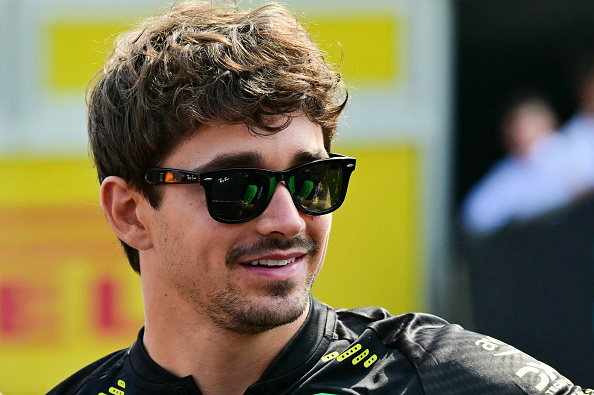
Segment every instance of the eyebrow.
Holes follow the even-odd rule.
[[[258,152],[253,152],[245,152],[233,154],[223,154],[216,157],[210,161],[192,170],[199,173],[216,170],[241,167],[256,168],[263,168],[264,159],[262,154]],[[294,154],[291,167],[321,159],[329,158],[325,150],[313,151],[301,151]]]
[[[262,155],[256,152],[242,152],[244,153],[232,154],[221,154],[210,161],[194,169],[195,172],[203,172],[222,169],[238,167],[253,167],[262,162],[263,160]]]
[[[322,150],[312,152],[310,151],[301,151],[294,155],[293,160],[293,165],[295,166],[300,164],[322,159],[327,159],[329,156],[325,150],[321,149]]]

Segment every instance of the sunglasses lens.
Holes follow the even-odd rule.
[[[212,181],[210,192],[210,208],[211,214],[215,217],[225,221],[239,222],[258,214],[261,209],[267,200],[269,192],[269,179],[265,175],[253,172],[237,171],[230,171],[219,172]]]
[[[205,185],[210,214],[214,219],[227,223],[235,223],[248,221],[258,216],[265,209],[273,194],[277,183],[270,177],[267,172],[250,169],[230,169],[209,173],[208,184]],[[286,180],[288,189],[292,191],[294,201],[299,209],[307,214],[316,215],[326,214],[335,210],[342,204],[346,193],[348,176],[352,170],[354,164],[348,164],[341,160],[328,160],[311,163],[288,172],[293,174]]]
[[[293,186],[296,200],[304,211],[314,214],[320,214],[330,212],[337,208],[344,198],[344,184],[343,169],[340,161],[328,161],[311,164],[300,169],[294,177]]]

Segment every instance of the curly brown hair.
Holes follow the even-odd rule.
[[[275,133],[290,124],[292,114],[301,113],[322,127],[325,147],[328,152],[337,127],[337,120],[347,102],[348,94],[339,73],[330,67],[322,52],[292,14],[282,5],[271,3],[250,11],[238,11],[232,5],[198,1],[184,1],[176,4],[164,13],[150,18],[117,38],[113,51],[88,92],[88,130],[92,154],[100,179],[113,175],[121,177],[147,197],[153,207],[158,208],[160,201],[158,190],[143,181],[146,170],[159,164],[186,136],[198,130],[201,125],[221,124],[245,124],[251,133]],[[131,265],[135,271],[140,272],[138,251],[122,242]]]

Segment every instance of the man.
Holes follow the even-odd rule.
[[[562,128],[561,132],[569,141],[571,151],[570,155],[575,163],[576,168],[579,170],[575,177],[579,187],[584,195],[591,195],[594,191],[594,60],[591,54],[578,65],[576,72],[576,90],[578,106],[576,111]]]
[[[431,315],[414,314],[395,317],[376,307],[348,311],[333,309],[311,298],[310,289],[322,265],[329,236],[332,212],[342,204],[355,159],[330,153],[330,146],[347,94],[339,75],[328,67],[321,52],[291,14],[279,5],[268,5],[244,13],[207,2],[183,2],[119,38],[113,52],[89,97],[89,129],[91,146],[101,182],[101,201],[109,223],[123,244],[132,267],[141,275],[146,323],[132,347],[115,352],[77,372],[49,394],[323,394],[520,393],[582,393],[553,369],[494,339],[466,332]]]
[[[471,236],[485,236],[496,232],[510,223],[526,221],[568,205],[577,199],[583,191],[577,180],[580,172],[566,138],[557,131],[557,117],[551,105],[542,97],[536,94],[519,95],[510,103],[502,118],[501,127],[501,135],[504,147],[508,154],[494,165],[492,169],[472,188],[462,205],[462,223],[465,231]]]

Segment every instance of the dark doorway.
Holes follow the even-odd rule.
[[[494,162],[504,154],[498,135],[499,120],[503,108],[512,96],[521,91],[539,91],[549,98],[562,121],[568,120],[576,106],[574,91],[576,66],[591,50],[594,54],[594,0],[459,0],[454,2],[456,38],[456,69],[454,82],[456,102],[456,112],[454,117],[455,155],[454,165],[456,178],[455,201],[458,205],[471,186],[484,175]]]
[[[500,118],[505,107],[516,94],[524,92],[538,92],[548,98],[563,124],[577,108],[575,89],[579,65],[594,55],[594,0],[454,0],[455,32],[455,60],[454,91],[455,103],[454,126],[454,217],[458,215],[460,203],[468,191],[504,153],[499,134]],[[581,385],[592,385],[594,345],[592,318],[594,270],[594,238],[591,224],[582,225],[582,221],[594,214],[587,207],[568,212],[545,223],[528,224],[521,228],[506,229],[478,247],[478,259],[469,260],[471,291],[469,299],[473,306],[474,329],[502,339],[559,369]],[[567,296],[572,288],[586,288],[587,292],[566,300],[560,296],[554,302],[565,302],[561,308],[558,304],[541,314],[540,306],[552,292],[553,286],[561,286],[560,295]],[[530,259],[523,256],[515,260],[511,258],[532,245]],[[530,275],[514,275],[512,271],[521,269]],[[530,302],[523,305],[518,303],[519,295]],[[552,285],[538,290],[550,277]],[[531,335],[524,338],[516,335],[527,332]],[[564,326],[575,330],[563,330]],[[535,289],[532,295],[525,295]]]

